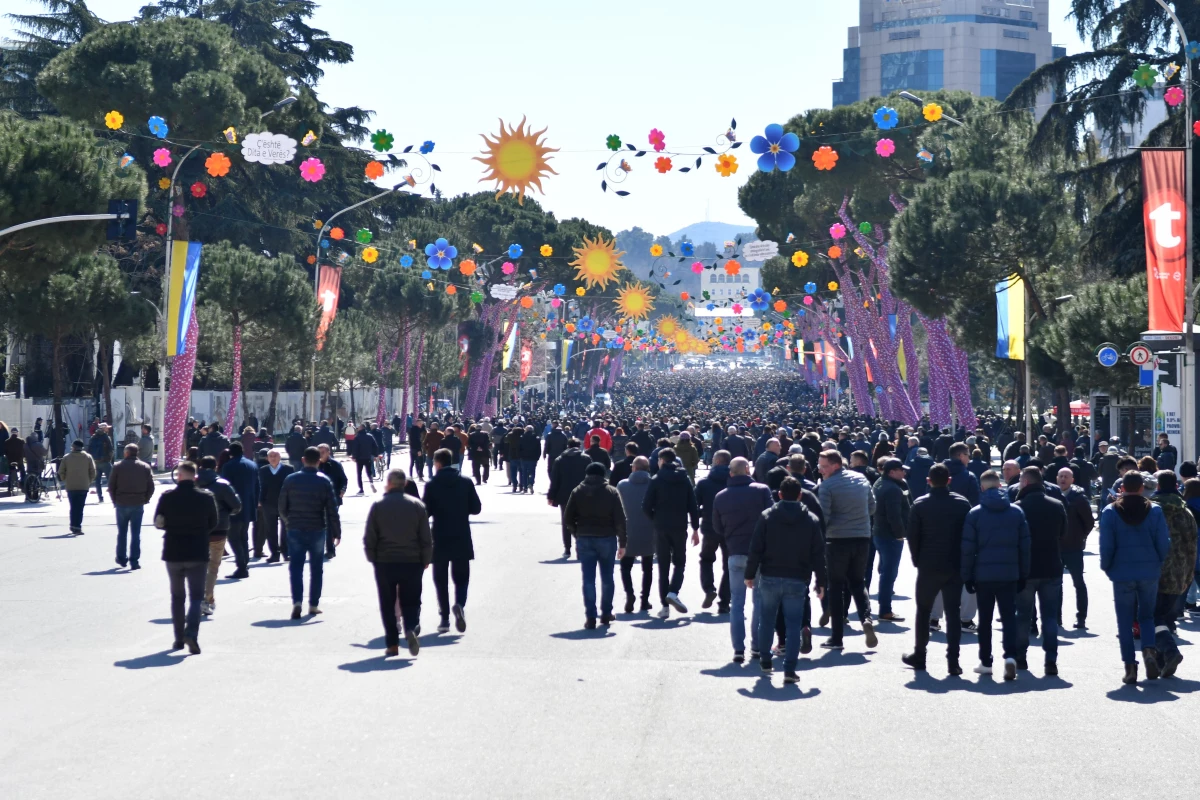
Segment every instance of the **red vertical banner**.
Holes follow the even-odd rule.
[[[828,341],[824,342],[825,356],[825,365],[827,378],[832,381],[838,380],[838,364],[833,346]]]
[[[532,351],[530,347],[523,346],[520,350],[519,373],[519,380],[523,383],[527,380],[530,374],[532,366]]]
[[[340,289],[341,268],[327,265],[321,265],[319,274],[317,299],[321,309],[321,318],[317,333],[317,351],[323,349],[326,332],[336,316]]]
[[[1141,154],[1149,305],[1149,329],[1177,332],[1184,330],[1186,252],[1186,215],[1188,211],[1185,199],[1186,182],[1185,155],[1184,150],[1143,150]]]

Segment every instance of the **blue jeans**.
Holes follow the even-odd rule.
[[[1017,653],[1020,658],[1026,657],[1029,646],[1033,608],[1036,596],[1042,624],[1042,649],[1044,650],[1046,663],[1056,663],[1058,648],[1058,619],[1061,613],[1063,589],[1063,581],[1060,577],[1052,579],[1031,579],[1027,580],[1025,589],[1017,595]]]
[[[615,591],[614,574],[617,546],[617,536],[609,537],[577,536],[575,542],[576,551],[582,568],[582,587],[586,618],[591,619],[597,618],[595,579],[598,565],[602,591],[599,611],[604,614],[611,614],[613,609],[613,600]]]
[[[140,560],[140,530],[145,506],[136,506],[116,506],[116,520],[118,529],[116,551],[116,559],[123,564],[129,561],[137,565]],[[127,534],[129,535],[128,546],[128,559],[127,556]]]
[[[730,601],[730,632],[733,649],[735,653],[743,653],[745,644],[745,609],[747,589],[745,585],[745,569],[748,559],[747,555],[729,555],[727,573],[729,577]],[[752,649],[757,650],[757,630],[752,629],[751,636]]]
[[[537,460],[527,460],[523,459],[519,461],[520,467],[520,487],[523,489],[528,489],[532,490],[534,486]]]
[[[904,549],[904,540],[883,536],[873,536],[874,546],[879,555],[879,563],[878,570],[880,578],[877,594],[879,604],[878,611],[880,615],[891,613],[894,587]]]
[[[310,606],[318,606],[322,589],[323,571],[323,558],[325,550],[325,530],[307,531],[288,529],[287,534],[291,591],[293,604],[301,604],[303,597],[303,573],[306,553],[310,561]]]
[[[1122,659],[1125,664],[1135,663],[1135,654],[1133,633],[1132,629],[1136,615],[1141,631],[1143,648],[1151,646],[1154,623],[1154,612],[1157,601],[1158,580],[1141,580],[1137,581],[1113,581],[1114,600],[1118,629],[1118,637]]]
[[[84,509],[88,495],[88,490],[73,490],[67,491],[69,506],[69,525],[72,530],[76,530],[80,529],[82,525]]]
[[[808,588],[806,582],[796,579],[764,576],[760,574],[755,583],[763,609],[759,621],[759,642],[771,642],[774,631],[776,614],[782,605],[786,628],[786,638],[784,667],[785,671],[794,671],[798,660],[801,637],[804,604]],[[768,648],[760,651],[760,663],[769,664],[772,659]]]
[[[96,470],[95,487],[99,500],[103,501],[102,480],[107,483],[107,479],[111,474],[112,462],[95,463]]]

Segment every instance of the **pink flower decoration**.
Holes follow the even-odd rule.
[[[812,305],[813,300],[811,296],[807,296],[805,297],[804,297],[803,301],[805,305]]]
[[[703,266],[702,262],[696,261],[691,265],[691,271],[696,274],[700,274],[703,270]]]
[[[1173,86],[1166,90],[1164,97],[1167,104],[1172,107],[1180,106],[1184,99],[1184,91],[1179,86]]]
[[[739,325],[734,327],[734,332],[738,334],[743,332],[743,327]],[[740,306],[734,306],[735,311],[740,310]]]
[[[309,158],[300,164],[300,173],[302,178],[306,181],[315,183],[321,180],[325,173],[325,168],[322,162],[316,158]]]
[[[505,275],[512,275],[515,271],[515,266],[510,262],[505,262],[502,266],[502,273]]]
[[[561,304],[562,301],[556,297],[551,299],[550,304],[552,308],[558,308]]]
[[[662,152],[665,148],[665,134],[656,128],[651,130],[649,137],[649,142],[653,145],[653,149],[657,152]]]
[[[731,310],[736,314],[740,314],[743,308],[739,303],[734,303]]]
[[[184,214],[184,207],[178,204],[173,206],[172,211],[173,216],[180,219]]]
[[[840,223],[835,223],[829,230],[831,238],[837,240],[844,238],[847,232],[845,226]]]
[[[877,154],[881,157],[886,158],[890,157],[895,151],[895,144],[893,140],[885,138],[878,141],[875,149]]]
[[[1196,121],[1193,126],[1193,130],[1195,135],[1200,136],[1200,121]]]
[[[172,161],[171,152],[166,148],[161,148],[154,151],[153,156],[153,161],[155,165],[164,168],[168,166]]]

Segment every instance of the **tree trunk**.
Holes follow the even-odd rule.
[[[111,343],[100,340],[100,352],[97,365],[102,377],[104,406],[110,421],[115,422],[115,416],[112,405],[112,372],[111,365],[112,347]]]
[[[403,419],[408,415],[413,407],[413,398],[409,395],[410,385],[410,331],[406,328],[403,339],[403,380],[401,406],[399,416]]]
[[[1070,398],[1069,386],[1065,384],[1054,387],[1055,398],[1055,402],[1058,408],[1057,421],[1057,430],[1061,438],[1071,427]],[[1067,448],[1070,455],[1071,448]]]
[[[235,424],[242,372],[242,328],[235,315],[233,327],[233,355],[232,378],[232,390],[225,423],[225,435],[233,438],[237,430]]]
[[[62,395],[63,389],[61,371],[62,373],[61,355],[63,334],[57,332],[53,339],[52,348],[52,379],[54,430],[52,438],[52,452],[57,452],[60,456],[64,454],[64,443],[62,437]]]
[[[425,337],[423,332],[419,340],[417,353],[414,372],[415,394],[417,401],[419,411],[420,405],[421,371],[425,341]]]
[[[272,379],[272,390],[271,399],[264,424],[267,428],[269,433],[273,436],[276,432],[275,423],[275,418],[277,411],[277,400],[279,391],[281,384],[281,373],[275,369]]]

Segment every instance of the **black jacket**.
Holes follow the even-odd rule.
[[[1039,579],[1062,578],[1063,566],[1060,553],[1061,543],[1067,532],[1067,516],[1063,503],[1047,495],[1041,485],[1029,485],[1019,493],[1017,504],[1024,512],[1031,536],[1029,579]]]
[[[961,568],[961,546],[963,529],[966,517],[972,506],[965,498],[944,488],[930,487],[925,495],[913,502],[910,512],[908,528],[908,543],[913,563],[917,568],[935,574],[958,576]]]
[[[423,498],[428,514],[432,518],[433,556],[435,561],[473,559],[474,555],[469,516],[481,514],[482,507],[472,479],[465,477],[454,467],[443,467],[426,483]]]
[[[643,501],[643,511],[653,522],[656,531],[673,532],[685,532],[689,518],[693,529],[698,529],[700,523],[698,506],[692,484],[685,471],[679,468],[678,463],[671,463],[661,468],[652,480]]]
[[[713,502],[711,522],[713,532],[724,540],[729,555],[747,555],[755,528],[763,512],[772,507],[773,499],[769,489],[762,484],[753,482],[749,475],[729,476],[727,486],[717,494]]]
[[[209,536],[216,530],[219,520],[218,508],[212,493],[198,488],[194,481],[180,481],[176,487],[163,493],[156,507],[155,515],[156,525],[164,530],[162,561],[171,562],[207,562],[209,558]],[[158,524],[161,517],[162,525]]]
[[[604,476],[590,475],[572,491],[565,508],[564,522],[567,531],[577,537],[617,537],[619,547],[623,548],[626,544],[626,519],[618,490],[606,483]]]
[[[558,429],[552,429],[546,438],[545,449],[545,455],[548,461],[552,464],[568,448],[568,435],[559,427]]]
[[[798,501],[782,501],[761,514],[753,532],[744,578],[751,580],[756,579],[760,570],[763,576],[797,579],[807,584],[815,572],[818,586],[825,586],[827,582],[824,541],[818,520]]]
[[[261,491],[260,502],[263,507],[277,512],[279,496],[284,480],[296,471],[289,465],[281,463],[278,471],[273,474],[269,465],[259,468],[260,487]]]
[[[228,481],[219,477],[215,471],[210,469],[203,469],[198,472],[195,482],[198,488],[205,489],[214,496],[219,514],[218,522],[213,531],[214,534],[225,535],[229,530],[231,516],[238,515],[242,510],[242,503],[237,493]]]
[[[340,463],[332,458],[330,460],[320,463],[318,467],[318,471],[329,479],[333,486],[336,502],[340,505],[342,501],[341,499],[348,486],[348,479],[344,469]]]
[[[873,521],[872,534],[895,540],[900,540],[906,537],[910,513],[910,502],[907,484],[899,482],[883,476],[873,486],[876,502],[876,511]]]
[[[368,513],[365,531],[364,544],[367,560],[373,564],[386,563],[418,563],[424,565],[431,563],[433,547],[427,512],[422,502],[405,491],[388,491],[379,501],[374,503]]]
[[[745,437],[738,435],[729,436],[724,440],[723,449],[729,452],[732,458],[743,457],[749,459],[752,454],[752,444]]]
[[[359,432],[348,444],[347,449],[352,458],[357,462],[365,463],[369,463],[379,451],[378,444],[374,437],[368,432]]]
[[[633,459],[627,457],[615,463],[612,468],[609,478],[609,484],[613,486],[617,486],[621,480],[628,478],[632,472],[632,463]]]
[[[730,479],[729,469],[728,465],[718,465],[711,468],[707,476],[696,483],[695,489],[696,499],[701,511],[701,532],[707,536],[714,534],[713,523],[713,514],[714,504],[717,494],[726,488]]]
[[[522,434],[518,444],[518,455],[521,460],[530,461],[536,461],[540,459],[541,455],[541,443],[536,434],[527,432]]]
[[[341,531],[337,500],[332,482],[314,468],[307,466],[284,479],[278,502],[279,513],[287,528],[307,532],[325,530],[327,536],[336,540],[341,538]]]
[[[557,507],[565,507],[575,487],[583,482],[587,466],[592,463],[590,458],[577,448],[570,448],[564,452],[552,462],[550,474],[550,486],[548,492],[548,499]]]
[[[642,429],[637,431],[632,435],[631,440],[635,442],[638,446],[639,455],[648,455],[654,448],[654,440],[648,431]]]
[[[469,458],[473,461],[489,461],[491,456],[491,439],[489,434],[480,430],[472,433],[468,435],[468,452]]]
[[[1067,518],[1067,527],[1065,536],[1061,544],[1061,550],[1077,552],[1081,551],[1085,548],[1087,537],[1096,525],[1090,502],[1085,492],[1079,486],[1071,486],[1064,498],[1064,502]]]
[[[228,448],[230,440],[218,431],[212,431],[201,439],[199,446],[199,453],[200,457],[211,456],[215,458]]]
[[[603,465],[607,471],[611,469],[611,459],[609,453],[601,447],[598,446],[587,449],[584,453],[594,463],[599,463]]]
[[[309,445],[307,441],[301,433],[292,432],[285,441],[285,449],[289,460],[299,462],[302,460],[303,454]]]

